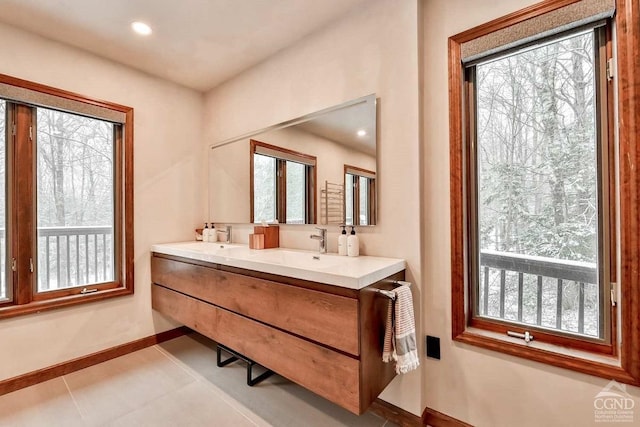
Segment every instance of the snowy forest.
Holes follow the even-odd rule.
[[[595,271],[598,257],[598,180],[594,35],[591,31],[476,65],[475,79],[477,122],[476,132],[478,235],[480,252],[508,257],[515,254],[514,265],[523,258],[564,263],[572,267]],[[523,274],[522,308],[518,309],[518,269],[501,274],[501,270],[480,265],[479,314],[498,317],[595,336],[599,335],[598,282],[581,284],[578,280],[563,280],[560,286],[556,277],[544,277],[541,282],[542,296],[542,313],[536,313],[539,274]],[[505,280],[502,313],[500,316],[501,280]],[[579,327],[579,316],[584,316],[584,325]],[[488,296],[482,284],[488,282]],[[487,302],[483,307],[482,300],[488,297]]]
[[[41,291],[113,280],[114,162],[114,125],[104,121],[44,108],[37,108],[35,137],[36,149],[36,179],[37,193],[36,208],[38,259],[37,263],[38,279],[38,289]],[[5,134],[3,138],[0,153],[3,201],[0,216],[3,231],[2,250],[6,254],[4,235],[6,212],[5,182],[6,154]],[[6,101],[0,103],[0,128],[5,128],[6,112]],[[4,285],[0,296],[6,296],[6,290]],[[6,267],[3,260],[3,274]]]

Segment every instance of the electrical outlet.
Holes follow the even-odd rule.
[[[441,356],[440,349],[440,338],[427,335],[426,338],[426,351],[427,357],[440,360]]]

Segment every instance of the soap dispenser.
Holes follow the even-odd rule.
[[[357,235],[356,234],[354,225],[353,227],[352,225],[350,235],[348,236],[347,243],[347,252],[348,256],[350,256],[354,257],[359,256],[359,239]]]
[[[208,223],[205,222],[205,225],[202,232],[202,238],[203,242],[208,242],[210,238],[210,230],[208,227]]]
[[[338,253],[339,255],[346,256],[348,251],[347,252],[348,240],[347,233],[345,228],[346,226],[345,225],[341,225],[342,229],[342,231],[339,237],[338,238]]]
[[[217,242],[217,232],[215,228],[215,224],[213,223],[211,223],[211,228],[209,232],[209,235],[208,242],[212,242],[213,243]]]

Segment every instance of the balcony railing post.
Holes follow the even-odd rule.
[[[47,235],[45,236],[46,244],[46,249],[45,253],[46,263],[46,280],[43,288],[47,291],[50,287],[50,247],[49,236]]]
[[[484,280],[483,311],[484,309],[483,314],[488,314],[489,289],[489,267],[485,266],[484,269]]]
[[[75,256],[76,264],[76,281],[75,285],[78,286],[80,282],[80,257],[79,244],[80,236],[76,234],[75,238],[76,258]]]
[[[536,325],[542,325],[542,301],[543,281],[543,277],[539,275],[537,277],[537,283],[536,306]]]
[[[578,309],[578,333],[584,333],[584,321],[585,297],[584,293],[585,289],[585,283],[580,281],[579,285],[578,304],[579,311]]]
[[[504,269],[500,271],[500,307],[499,305],[500,318],[504,318],[505,312],[505,298],[506,276],[506,269],[505,271]]]
[[[518,301],[517,314],[517,318],[519,322],[522,322],[523,316],[523,303],[524,297],[523,299],[524,289],[524,275],[521,271],[518,274]]]
[[[67,283],[71,284],[71,279],[70,272],[71,268],[70,261],[70,246],[69,242],[70,236],[66,236],[66,267],[67,279]]]
[[[563,293],[563,280],[558,278],[557,283],[557,288],[556,311],[556,328],[561,330],[562,326],[562,315]]]

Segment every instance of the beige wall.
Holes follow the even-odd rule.
[[[6,74],[133,107],[135,116],[134,140],[135,262],[135,295],[117,298],[107,301],[0,321],[0,380],[38,369],[170,329],[173,325],[153,313],[150,306],[149,248],[152,243],[192,239],[194,226],[200,222],[206,199],[204,169],[201,150],[202,132],[201,114],[203,102],[202,95],[99,58],[84,52],[0,24],[0,73]]]
[[[609,381],[453,342],[451,338],[449,179],[449,145],[447,98],[447,37],[537,2],[529,0],[505,0],[483,1],[459,0],[426,0],[422,3],[424,68],[423,73],[423,144],[422,163],[424,189],[422,199],[423,218],[425,229],[422,246],[423,256],[423,313],[425,333],[441,337],[442,361],[424,359],[424,399],[427,406],[478,426],[585,426],[594,424],[594,397]],[[636,424],[640,419],[640,389],[628,386],[627,390],[636,398]]]
[[[408,261],[408,279],[414,282],[414,298],[420,301],[420,248],[417,236],[419,229],[419,169],[417,31],[417,1],[377,0],[367,2],[367,6],[323,31],[301,41],[248,71],[241,74],[208,94],[205,103],[205,146],[297,117],[375,92],[380,99],[378,144],[379,225],[360,230],[361,253],[402,258]],[[395,379],[381,397],[416,414],[422,411],[420,372],[413,372]],[[281,226],[281,246],[315,250],[317,243],[308,238],[313,226]],[[330,226],[329,251],[336,251],[339,228]],[[234,226],[234,238],[243,241],[251,227]]]

